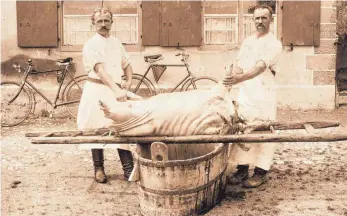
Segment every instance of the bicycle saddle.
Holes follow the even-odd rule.
[[[153,59],[154,60],[158,59],[162,57],[162,54],[157,54],[155,55],[145,55],[144,58],[145,61],[148,62],[148,59]]]
[[[67,58],[63,59],[59,59],[55,61],[58,63],[68,63],[72,62],[73,58],[69,57]]]

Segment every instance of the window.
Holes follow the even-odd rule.
[[[128,44],[137,44],[138,42],[138,15],[136,14],[129,14],[123,15],[119,14],[115,15],[114,13],[113,18],[113,23],[111,33],[114,36],[120,39],[123,43]]]
[[[95,32],[91,23],[90,16],[86,15],[64,15],[63,24],[63,32],[64,30],[63,39],[63,45],[71,45],[84,44],[94,33]]]
[[[238,34],[238,1],[205,1],[204,4],[204,44],[230,44],[237,43],[239,39]]]
[[[255,30],[253,18],[254,5],[261,3],[269,5],[273,9],[274,13],[273,16],[274,20],[271,24],[270,31],[276,35],[277,33],[277,24],[276,5],[276,1],[243,1],[208,1],[204,2],[204,42],[206,45],[221,44],[236,44],[241,43],[243,39],[253,34]]]
[[[237,43],[237,25],[238,27],[237,19],[237,15],[222,15],[224,14],[219,15],[205,14],[204,25],[205,33],[204,37],[206,39],[204,40],[205,44],[218,44]]]
[[[138,21],[137,6],[136,2],[124,2],[114,1],[110,2],[94,1],[83,2],[73,1],[63,1],[63,24],[62,45],[65,46],[82,45],[91,37],[95,34],[95,30],[90,18],[95,8],[102,7],[108,7],[113,14],[113,23],[111,31],[111,35],[115,36],[120,39],[123,44],[138,44]]]

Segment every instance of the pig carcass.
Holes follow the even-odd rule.
[[[136,101],[132,101],[112,103],[105,101],[100,101],[101,109],[104,111],[105,117],[113,120],[112,124],[107,127],[121,136],[171,136],[202,135],[233,134],[242,131],[246,123],[245,119],[238,114],[237,107],[237,103],[225,95],[226,90],[220,83],[210,90],[195,90],[184,92],[176,92],[157,95],[147,99]]]

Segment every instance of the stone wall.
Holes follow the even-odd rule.
[[[286,47],[282,57],[291,63],[286,63],[289,67],[282,65],[280,66],[285,70],[281,72],[287,76],[278,82],[283,86],[279,86],[278,95],[279,106],[295,109],[314,109],[318,108],[327,109],[333,109],[335,106],[335,79],[336,57],[336,47],[334,43],[336,40],[336,1],[322,1],[321,8],[321,21],[320,46],[314,47],[295,47],[291,54]]]

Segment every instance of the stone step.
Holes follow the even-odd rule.
[[[338,105],[341,105],[346,104],[347,106],[347,91],[343,91],[339,92],[337,100]]]

